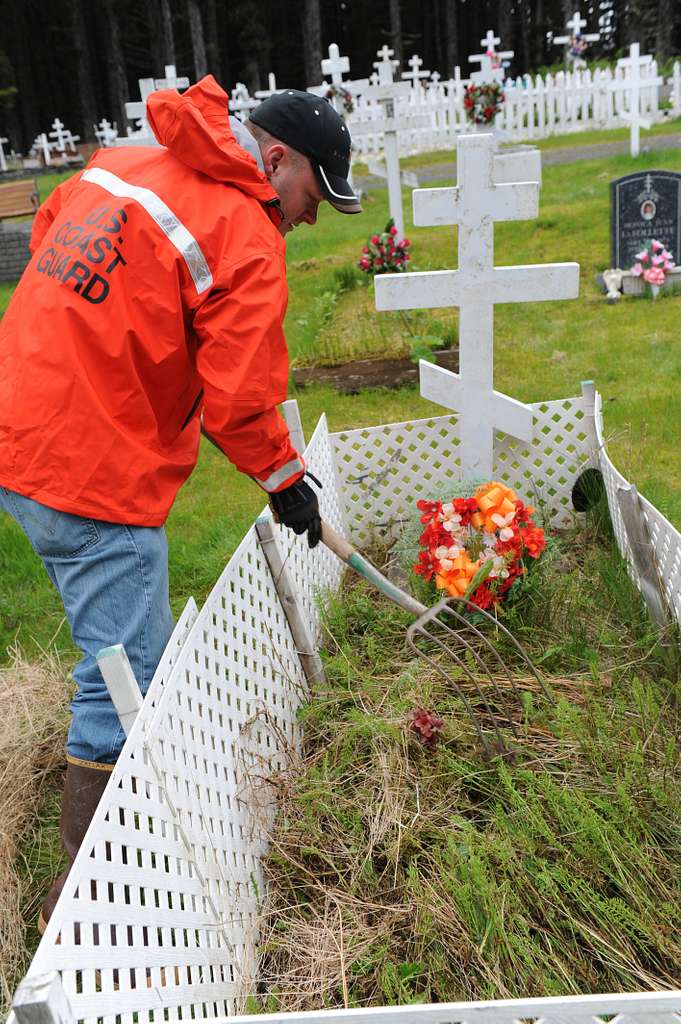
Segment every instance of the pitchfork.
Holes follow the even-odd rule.
[[[549,702],[554,703],[544,681],[524,649],[508,629],[489,613],[475,605],[467,597],[450,597],[439,601],[429,608],[395,585],[326,522],[322,521],[321,539],[329,549],[394,603],[417,618],[407,630],[407,642],[414,652],[440,674],[460,698],[475,729],[486,757],[509,756],[510,752],[501,729],[509,726],[516,739],[519,735],[507,702],[508,690],[500,685],[488,663],[490,658],[508,679],[514,699],[522,706],[520,692],[510,669],[494,645],[476,625],[463,615],[462,611],[469,609],[484,617],[511,642],[539,684],[541,691]],[[472,684],[487,714],[495,739],[491,744],[484,732],[485,720],[480,718],[472,704],[447,667],[448,661],[460,669]],[[502,718],[491,706],[478,677],[486,678],[504,712]],[[473,644],[464,634],[470,630],[478,644]]]

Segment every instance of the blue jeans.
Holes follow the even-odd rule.
[[[167,541],[163,527],[139,527],[94,520],[58,511],[0,486],[0,508],[8,511],[23,529],[61,595],[74,642],[83,651],[83,657],[72,672],[78,688],[70,709],[73,715],[67,742],[67,754],[79,760],[114,764],[126,738],[94,657],[101,648],[122,642],[143,695],[147,690],[173,628],[168,595]]]

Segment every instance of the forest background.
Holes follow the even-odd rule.
[[[330,42],[336,42],[351,61],[351,77],[367,77],[378,48],[387,42],[400,60],[417,52],[427,68],[449,78],[458,63],[465,78],[471,69],[466,56],[480,51],[480,40],[491,26],[501,39],[503,48],[516,51],[509,72],[514,75],[560,65],[563,51],[553,43],[578,5],[576,0],[236,0],[227,4],[226,0],[0,0],[0,17],[5,30],[0,41],[0,131],[17,151],[26,152],[35,137],[58,116],[85,141],[94,141],[93,124],[104,116],[118,123],[119,131],[126,131],[125,102],[139,97],[138,78],[160,76],[166,64],[175,64],[178,72],[194,81],[210,71],[228,90],[243,81],[251,92],[267,87],[267,74],[274,71],[279,87],[303,88],[321,82],[320,63]],[[614,59],[630,42],[639,41],[643,53],[653,52],[660,63],[681,50],[681,0],[594,0],[581,6],[581,14],[588,19],[587,31],[600,30],[602,39],[590,49],[590,58]]]

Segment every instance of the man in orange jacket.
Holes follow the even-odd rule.
[[[0,505],[20,523],[62,596],[73,637],[84,654],[73,673],[77,684],[67,745],[67,772],[61,822],[62,840],[71,864],[125,738],[94,658],[100,648],[122,641],[144,694],[173,628],[168,599],[167,546],[163,527],[176,493],[195,465],[201,431],[266,492],[280,520],[315,546],[321,533],[317,496],[304,479],[305,466],[276,407],[286,397],[288,358],[282,326],[287,300],[284,235],[301,222],[315,223],[318,204],[325,199],[343,213],[361,211],[348,181],[350,137],[341,119],[326,101],[295,90],[277,94],[254,110],[246,127],[228,116],[226,95],[210,75],[182,94],[164,90],[148,98],[148,119],[161,147],[126,147],[97,151],[85,170],[60,185],[36,214],[31,243],[32,257],[0,326]],[[51,888],[40,916],[45,926],[69,869]]]

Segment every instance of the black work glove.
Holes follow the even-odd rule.
[[[289,486],[270,495],[270,503],[277,521],[292,529],[296,535],[300,535],[307,531],[309,548],[313,548],[318,544],[321,537],[321,521],[317,496],[311,487],[302,478]]]

